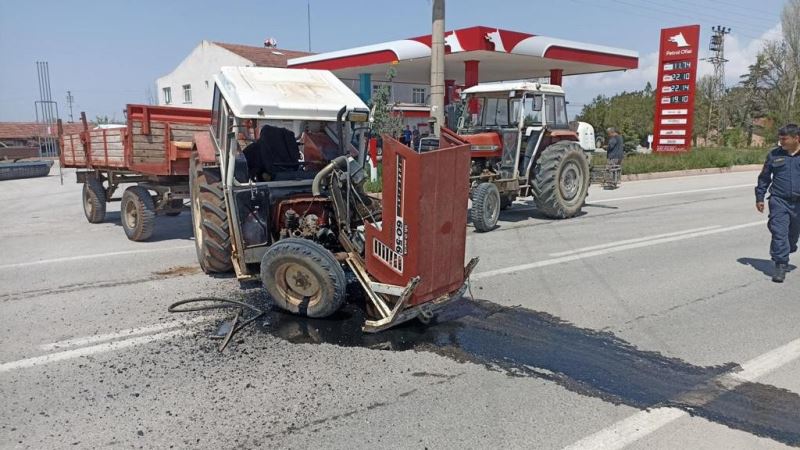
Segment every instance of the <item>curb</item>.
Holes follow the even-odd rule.
[[[758,171],[763,167],[760,163],[753,165],[743,165],[720,168],[712,168],[672,171],[666,172],[660,172],[622,175],[621,181],[633,181],[690,176],[727,173]]]

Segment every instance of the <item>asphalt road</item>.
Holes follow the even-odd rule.
[[[753,190],[756,173],[737,173],[624,183],[614,192],[592,188],[583,216],[562,222],[539,217],[530,201],[520,201],[502,215],[499,228],[487,234],[468,232],[468,256],[482,257],[472,279],[470,296],[447,310],[428,328],[414,324],[376,336],[358,334],[358,313],[350,307],[331,320],[308,322],[274,312],[238,335],[223,354],[215,351],[219,342],[208,338],[229,312],[169,314],[166,306],[178,300],[198,296],[220,296],[265,305],[269,303],[258,285],[205,276],[196,265],[189,214],[159,218],[151,242],[128,242],[119,223],[118,204],[112,205],[106,223],[91,225],[83,218],[79,187],[69,172],[62,187],[57,176],[0,182],[0,447],[5,448],[566,448],[776,448],[800,445],[800,271],[794,270],[783,284],[771,283],[766,216],[755,212]]]

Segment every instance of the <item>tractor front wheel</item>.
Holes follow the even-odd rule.
[[[549,218],[562,219],[573,217],[581,211],[588,190],[590,179],[590,172],[588,160],[579,144],[573,141],[559,141],[547,147],[543,152],[536,166],[532,183],[533,194],[537,209]]]
[[[345,299],[346,280],[344,271],[331,252],[315,242],[299,238],[287,238],[279,241],[270,247],[264,255],[261,262],[261,279],[270,296],[280,308],[293,313],[313,318],[321,318],[329,316],[339,309]]]
[[[492,183],[485,182],[478,185],[473,192],[472,197],[471,219],[476,230],[480,232],[486,232],[495,228],[498,220],[502,202],[498,188]]]

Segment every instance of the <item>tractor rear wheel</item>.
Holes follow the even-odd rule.
[[[100,223],[104,221],[106,213],[106,206],[107,198],[105,189],[101,180],[94,177],[87,177],[83,187],[83,205],[85,216],[90,223]]]
[[[547,147],[543,152],[536,166],[532,183],[533,194],[537,209],[549,218],[562,219],[573,217],[580,212],[588,190],[590,178],[589,163],[580,145],[573,141],[559,141]]]
[[[280,308],[293,313],[313,318],[321,318],[329,316],[338,310],[344,301],[346,288],[345,274],[340,264],[328,250],[313,241],[299,238],[287,238],[279,241],[270,247],[264,255],[261,262],[261,279],[270,296]]]
[[[221,273],[230,272],[233,268],[231,259],[232,251],[229,226],[224,195],[221,185],[221,177],[219,167],[202,167],[197,152],[193,152],[190,162],[190,186],[192,218],[196,251],[199,264],[205,273]]]
[[[122,226],[128,238],[134,241],[143,241],[148,239],[152,234],[154,227],[156,214],[153,199],[149,191],[143,187],[139,186],[133,186],[126,189],[122,196],[120,208],[121,220]]]
[[[486,232],[494,229],[497,223],[501,206],[501,198],[498,188],[492,183],[485,182],[478,185],[473,192],[472,198],[471,219],[476,230],[480,232]]]

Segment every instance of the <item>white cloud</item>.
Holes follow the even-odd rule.
[[[565,77],[563,82],[570,104],[569,109],[570,117],[578,114],[583,106],[599,95],[611,96],[624,91],[634,91],[643,89],[649,81],[655,90],[656,83],[658,60],[658,51],[639,56],[639,69],[627,71]],[[729,60],[725,65],[726,85],[732,86],[739,82],[739,76],[747,72],[748,66],[754,62],[758,52],[766,41],[781,39],[781,25],[777,24],[757,38],[745,41],[733,33],[725,38],[725,57]],[[713,66],[705,61],[700,61],[698,68],[698,78],[704,75],[713,73]],[[707,48],[701,45],[700,58],[704,58],[709,56]]]

